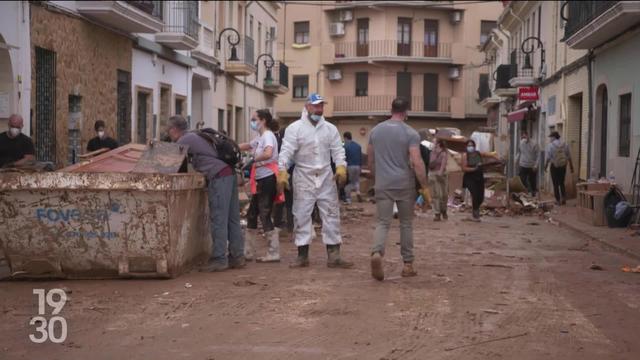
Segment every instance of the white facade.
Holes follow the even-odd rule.
[[[30,124],[31,72],[30,49],[30,19],[28,2],[8,1],[0,3],[0,132],[7,130],[8,117],[13,113],[17,113],[23,116],[24,120],[23,132],[28,135],[31,133]]]

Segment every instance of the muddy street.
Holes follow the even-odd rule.
[[[463,221],[469,214],[453,214],[448,222],[434,223],[429,215],[415,218],[415,243],[417,278],[400,278],[399,232],[397,219],[391,232],[384,261],[387,279],[380,283],[370,277],[369,254],[374,225],[373,204],[356,204],[343,211],[344,254],[357,263],[354,270],[327,269],[325,249],[317,237],[311,248],[311,268],[291,271],[287,265],[295,256],[295,246],[282,238],[284,261],[278,264],[251,264],[245,269],[214,273],[192,272],[173,280],[95,281],[17,281],[0,283],[0,359],[11,359],[247,359],[637,359],[640,353],[640,314],[640,275],[620,272],[622,265],[636,265],[632,259],[607,251],[562,228],[534,217],[486,218],[479,224]],[[63,288],[70,298],[59,314],[68,322],[68,337],[62,344],[34,344],[28,339],[37,327],[28,323],[38,313],[38,301],[32,290]],[[604,271],[590,270],[592,262],[602,267]]]

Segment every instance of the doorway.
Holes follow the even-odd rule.
[[[397,35],[397,56],[411,56],[411,44],[412,22],[412,18],[402,18],[398,18]]]
[[[597,153],[599,157],[599,161],[594,161],[594,163],[599,163],[599,170],[591,169],[592,173],[590,176],[595,176],[597,173],[597,177],[601,178],[607,176],[607,161],[608,133],[607,129],[608,125],[608,93],[606,85],[601,85],[596,92],[596,105],[595,114],[596,118],[595,125],[596,130],[600,131],[595,133],[600,134],[596,141],[599,146],[599,152]]]
[[[117,85],[117,131],[118,143],[121,145],[127,144],[131,142],[131,75],[128,71],[118,70],[117,73],[118,78]]]
[[[430,111],[435,112],[439,111],[438,106],[438,73],[424,73],[424,85],[423,89],[424,105],[424,111]]]
[[[425,29],[424,38],[424,57],[438,57],[438,20],[425,19],[424,24]]]
[[[403,98],[411,103],[411,98],[412,94],[411,89],[412,85],[411,80],[411,73],[407,72],[397,72],[397,97]]]

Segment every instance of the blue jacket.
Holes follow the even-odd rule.
[[[362,166],[362,157],[361,146],[355,142],[351,140],[347,140],[344,145],[345,152],[346,156],[346,161],[348,166]]]

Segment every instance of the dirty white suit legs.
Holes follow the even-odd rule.
[[[314,171],[300,171],[296,168],[293,175],[293,182],[295,187],[293,205],[293,211],[295,226],[295,242],[296,246],[300,246],[309,245],[311,242],[313,227],[311,216],[316,202],[317,202],[323,224],[322,229],[322,237],[324,244],[329,245],[341,244],[340,225],[340,207],[336,185],[331,168]]]

